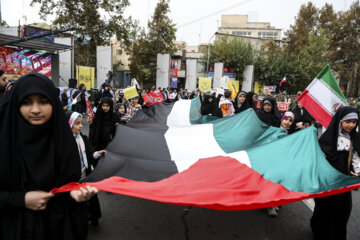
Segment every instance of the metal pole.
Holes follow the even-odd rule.
[[[208,46],[208,54],[207,65],[206,69],[209,73],[209,65],[210,51],[210,42],[212,39],[217,33],[217,32],[209,39]]]

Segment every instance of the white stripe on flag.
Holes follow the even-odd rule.
[[[316,102],[321,103],[321,107],[331,115],[334,115],[334,111],[333,107],[336,103],[340,103],[344,105],[348,105],[344,101],[335,94],[329,86],[318,79],[315,79],[307,88],[307,89],[312,96],[312,97],[316,99]]]
[[[204,158],[216,156],[225,156],[226,154],[220,147],[216,141],[214,137],[212,124],[200,124],[187,127],[169,127],[168,131],[166,132],[165,137],[171,157],[171,158],[176,164],[179,172],[183,171],[187,169],[201,158]]]
[[[189,115],[190,115],[191,104],[192,100],[182,100],[175,102],[173,107],[170,113],[167,118],[167,126],[171,127],[174,126],[191,126],[190,119]]]
[[[239,161],[239,162],[244,164],[251,168],[251,165],[250,160],[246,151],[242,150],[244,151],[240,151],[227,154],[225,155],[233,158],[234,158]]]

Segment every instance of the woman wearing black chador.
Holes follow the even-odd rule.
[[[81,175],[80,159],[76,143],[67,122],[58,97],[58,90],[48,77],[40,74],[30,73],[18,79],[13,89],[0,104],[0,214],[0,240],[81,240],[87,238],[87,225],[83,202],[91,198],[98,191],[90,187],[65,193],[53,194],[48,191],[56,187],[60,187],[71,182],[77,182]]]
[[[335,114],[328,128],[324,133],[319,140],[319,144],[329,163],[341,173],[357,177],[360,176],[360,159],[359,155],[360,151],[360,141],[359,134],[356,130],[359,119],[357,111],[351,107],[342,107]],[[310,221],[313,234],[315,239],[328,240],[346,240],[346,227],[351,213],[352,201],[351,191],[327,197],[315,198],[315,207],[313,215]]]
[[[115,115],[113,111],[113,100],[109,98],[103,98],[101,101],[94,118],[90,127],[89,139],[93,147],[96,151],[105,149],[106,147],[111,141],[114,138],[116,129],[116,120]]]

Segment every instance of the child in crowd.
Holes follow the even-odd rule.
[[[74,136],[77,146],[80,158],[81,168],[81,177],[80,181],[81,181],[92,172],[93,168],[96,167],[97,163],[99,159],[107,150],[94,151],[87,137],[81,133],[82,127],[83,127],[82,122],[82,115],[76,112],[70,111],[66,113],[70,127]],[[87,202],[87,210],[88,220],[93,226],[97,226],[99,218],[102,216],[100,206],[99,200],[97,196],[95,196],[88,201]]]
[[[290,134],[293,132],[292,128],[294,120],[294,115],[292,112],[288,111],[284,113],[281,119],[281,121],[280,128],[286,132],[286,133]],[[278,213],[279,207],[271,207],[266,209],[269,216],[273,217],[277,217],[278,215]]]
[[[138,110],[142,109],[141,105],[137,102],[139,102],[139,98],[138,96],[130,99],[130,101],[128,100],[125,101],[126,111],[126,116],[129,120],[135,115]]]
[[[117,104],[115,108],[115,112],[116,122],[120,124],[126,124],[128,120],[126,113],[126,108],[125,104]]]
[[[292,127],[294,122],[294,119],[295,117],[293,113],[289,111],[288,111],[284,113],[281,119],[281,123],[280,128],[286,132],[286,133],[290,134],[294,132],[294,128]]]
[[[232,102],[231,93],[227,88],[224,92],[224,96],[221,97],[219,103],[220,112],[220,116],[224,117],[229,116],[231,116],[235,114],[235,110]]]
[[[115,117],[113,110],[113,100],[109,98],[102,98],[94,118],[90,126],[90,141],[92,145],[95,150],[101,150],[106,148],[106,147],[114,137],[116,128],[115,127],[116,122]]]
[[[319,140],[320,146],[327,160],[335,169],[344,174],[356,177],[360,177],[360,137],[357,128],[359,120],[358,112],[352,107],[345,106],[338,110],[332,119],[327,129]],[[352,202],[351,190],[343,193],[327,197],[315,198],[315,208],[310,223],[313,234],[315,240],[322,239],[337,239],[345,240],[347,233],[347,223],[351,214]]]
[[[141,105],[139,103],[139,97],[132,97],[134,98],[130,98],[130,101],[128,100],[125,101],[126,111],[126,115],[129,120],[133,117],[134,117],[135,113],[141,109],[142,109]]]

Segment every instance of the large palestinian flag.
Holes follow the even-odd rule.
[[[128,125],[118,125],[115,139],[107,147],[108,152],[100,161],[93,173],[88,177],[87,182],[100,190],[173,204],[189,205],[222,210],[242,210],[277,206],[309,198],[332,195],[360,187],[359,179],[344,175],[336,170],[328,163],[320,149],[315,128],[311,127],[291,135],[285,134],[281,129],[269,126],[260,121],[252,109],[230,117],[220,118],[200,115],[200,99],[178,101],[173,104],[159,104],[145,111],[139,111]],[[54,190],[55,193],[79,188],[79,184],[75,183]]]

